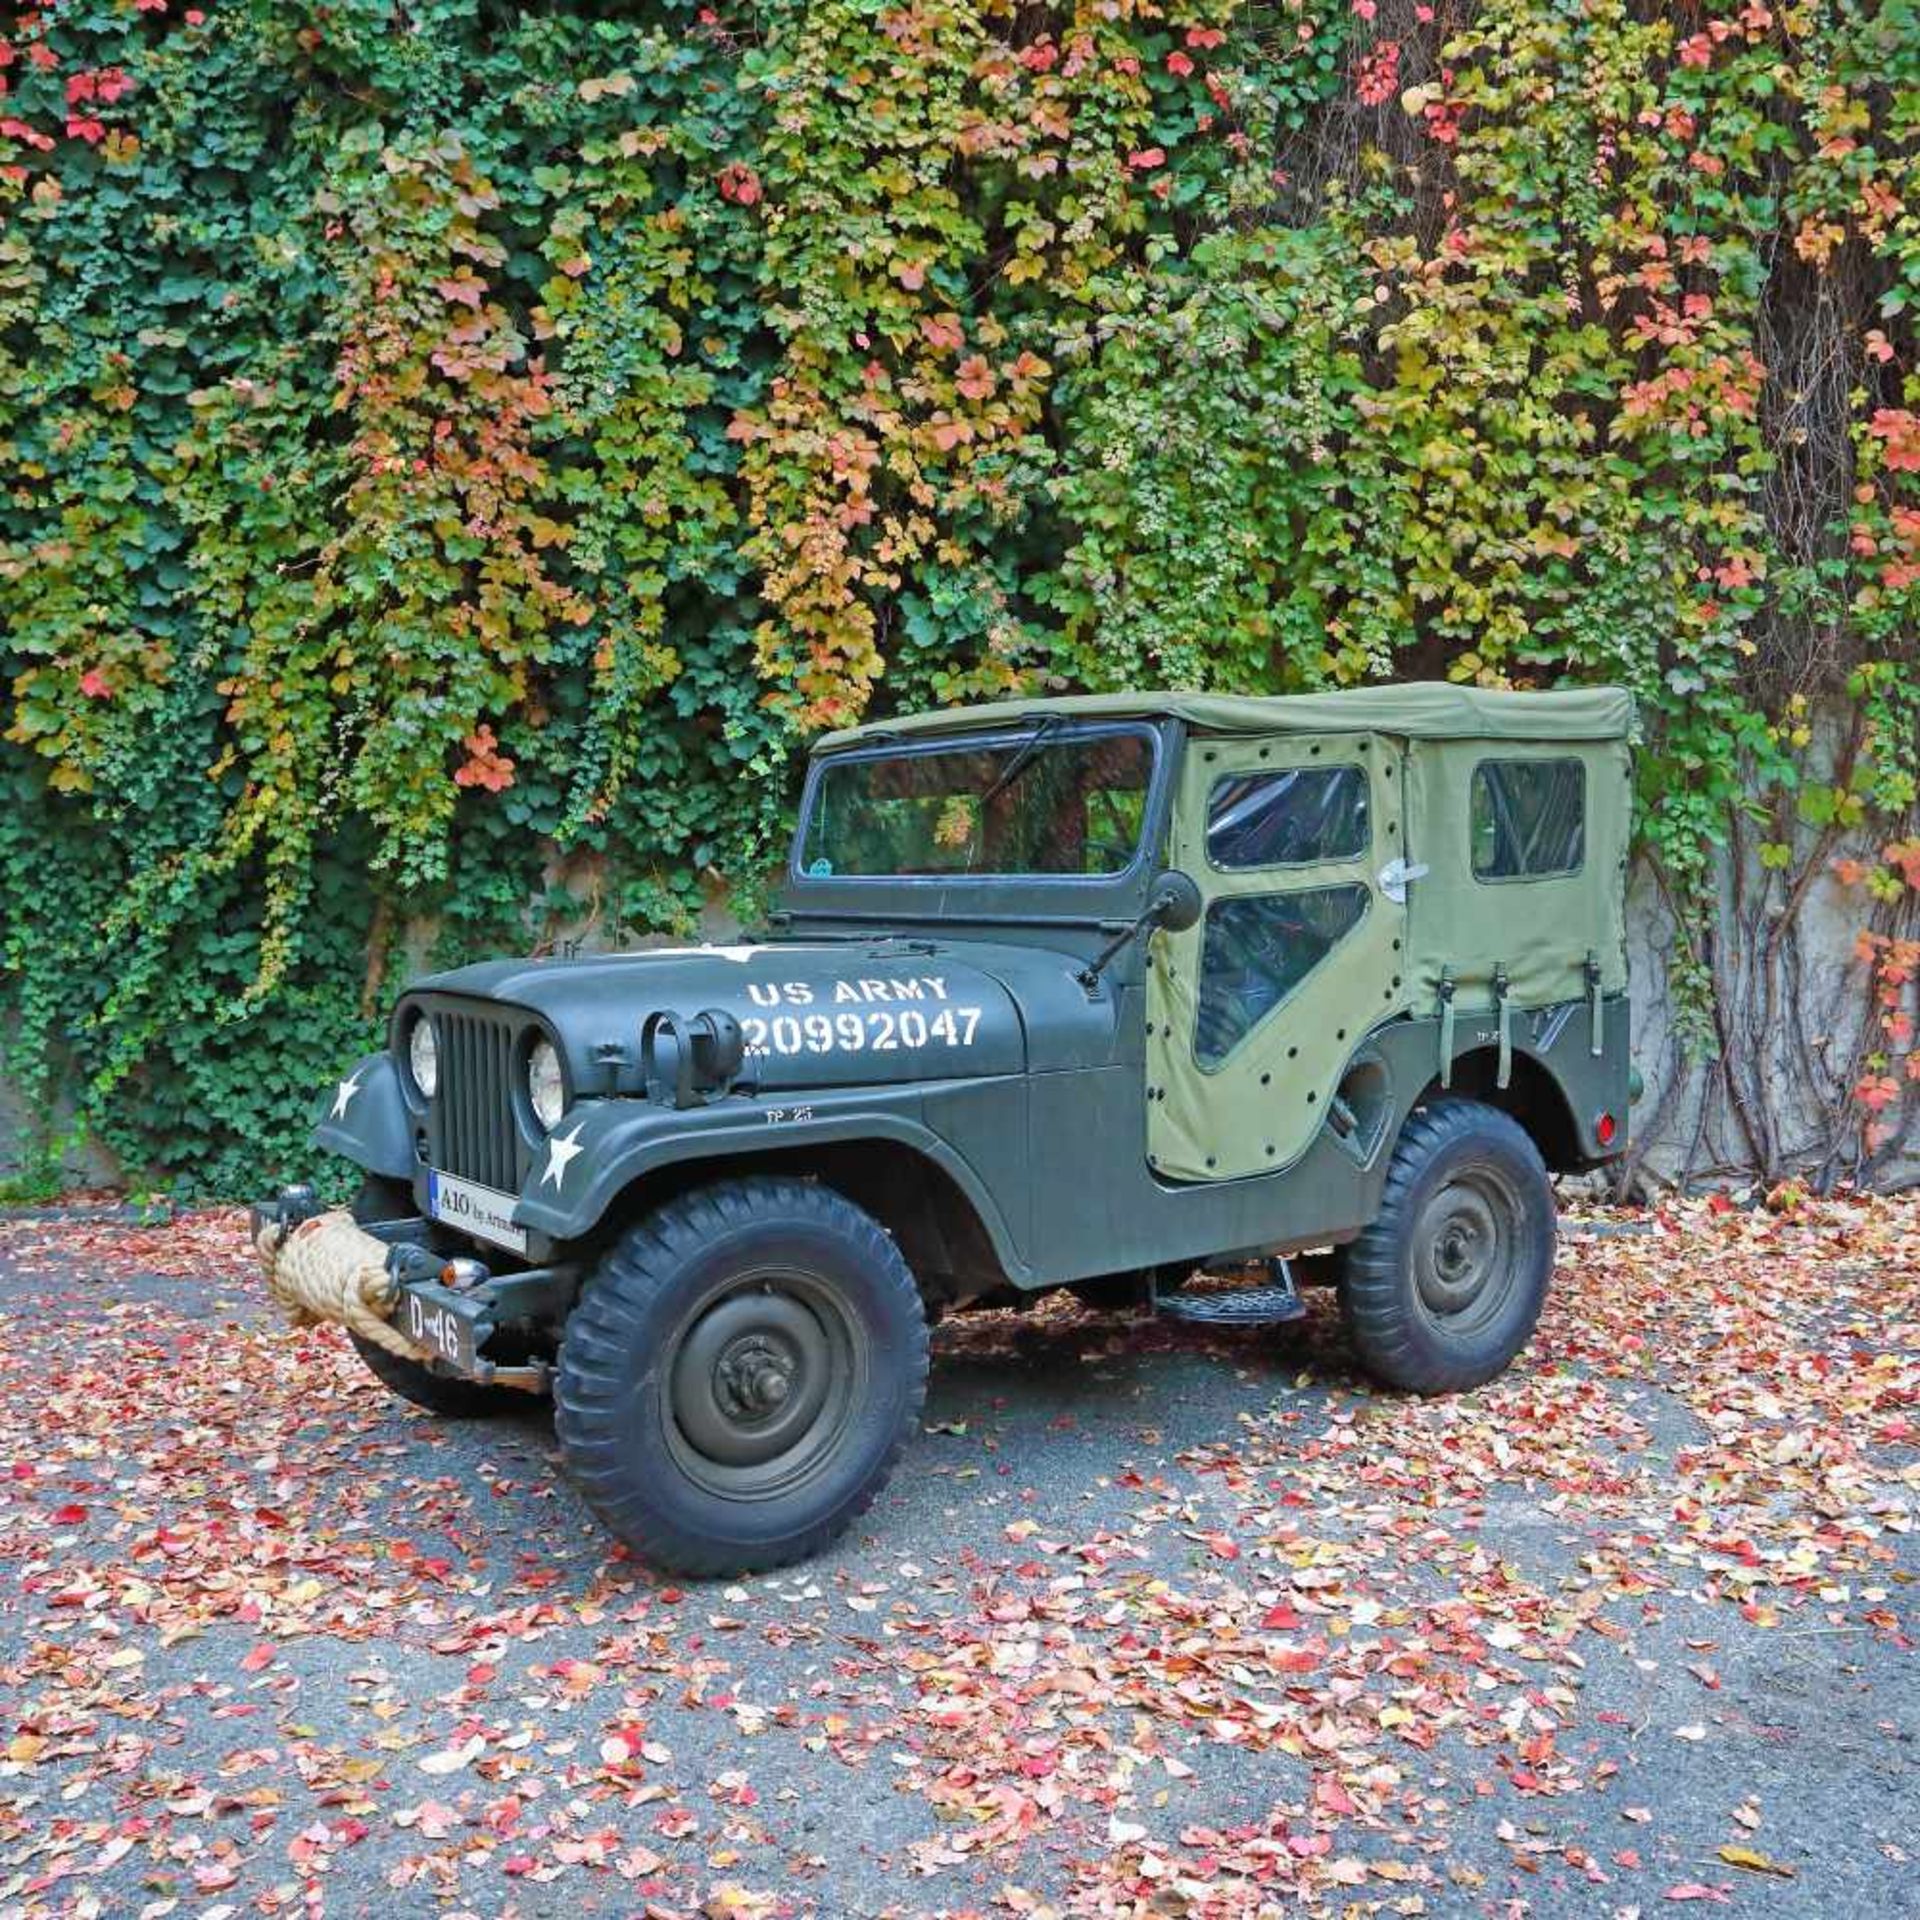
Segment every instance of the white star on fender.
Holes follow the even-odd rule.
[[[344,1119],[351,1102],[359,1090],[360,1071],[356,1070],[352,1075],[338,1083],[330,1117],[335,1120]]]
[[[553,1135],[548,1142],[549,1160],[543,1176],[542,1185],[550,1182],[557,1187],[561,1185],[566,1168],[583,1149],[578,1143],[582,1125],[577,1123],[569,1135]]]

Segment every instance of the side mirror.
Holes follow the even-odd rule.
[[[1182,932],[1194,926],[1201,919],[1204,903],[1199,886],[1191,876],[1181,870],[1170,869],[1159,876],[1154,885],[1148,909],[1152,924],[1170,932]]]
[[[1184,871],[1170,869],[1158,875],[1143,911],[1136,920],[1113,936],[1110,942],[1075,976],[1091,998],[1098,993],[1101,975],[1121,949],[1153,927],[1179,933],[1197,924],[1205,907],[1198,884]]]

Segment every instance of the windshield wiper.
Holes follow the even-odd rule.
[[[978,797],[976,804],[983,813],[988,805],[1014,783],[1037,756],[1046,739],[1062,723],[1063,715],[1051,714],[1041,718],[1010,761]]]

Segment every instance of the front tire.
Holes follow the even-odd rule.
[[[788,1178],[758,1177],[719,1182],[671,1200],[620,1237],[588,1281],[569,1319],[555,1381],[556,1426],[567,1470],[591,1509],[613,1535],[650,1563],[699,1577],[767,1570],[819,1552],[869,1507],[920,1417],[929,1369],[926,1314],[915,1280],[891,1238],[864,1212],[832,1189]]]
[[[1384,1384],[1428,1395],[1471,1389],[1500,1374],[1530,1339],[1543,1305],[1554,1259],[1557,1214],[1546,1168],[1534,1143],[1510,1115],[1465,1099],[1438,1101],[1411,1114],[1394,1149],[1377,1218],[1347,1249],[1339,1291],[1346,1328],[1365,1369]]]

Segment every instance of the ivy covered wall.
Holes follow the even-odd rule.
[[[1825,1164],[1870,1173],[1920,1108],[1912,1030],[1920,929],[1920,361],[1920,11],[1912,0],[1633,4],[1620,0],[1170,0],[491,4],[483,0],[66,0],[15,16],[0,44],[0,1023],[32,1100],[70,1087],[86,1129],[159,1176],[241,1191],[298,1156],[310,1091],[365,1042],[407,968],[587,929],[602,939],[684,929],[717,889],[749,903],[781,834],[805,737],[863,712],[1039,687],[1158,683],[1281,691],[1416,674],[1524,686],[1610,678],[1642,697],[1645,858],[1675,915],[1677,1040],[1698,1077],[1737,1097],[1744,1022],[1767,1017],[1753,954],[1729,952],[1715,872],[1758,872],[1757,926],[1788,925],[1814,886],[1856,901],[1859,1039],[1831,1068]],[[1810,755],[1815,708],[1841,714],[1839,749]]]

